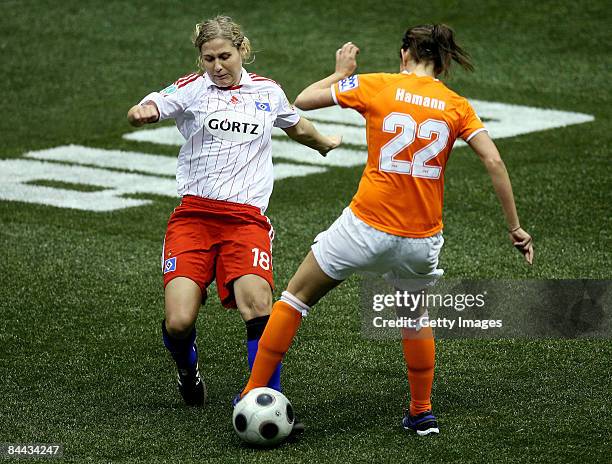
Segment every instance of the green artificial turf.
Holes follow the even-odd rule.
[[[305,321],[285,362],[283,387],[308,430],[302,439],[265,452],[244,447],[232,430],[230,400],[247,380],[244,326],[236,312],[222,310],[214,291],[198,322],[200,360],[210,399],[205,409],[185,409],[176,391],[173,366],[161,343],[160,326],[164,304],[158,260],[166,221],[178,200],[139,194],[153,203],[103,214],[17,202],[0,201],[0,240],[3,276],[0,300],[0,443],[62,443],[67,462],[577,462],[610,462],[612,344],[607,340],[439,340],[433,400],[443,434],[430,440],[404,434],[399,425],[407,387],[399,341],[370,341],[360,335],[359,278],[353,277],[318,304]],[[593,122],[500,140],[496,142],[510,171],[522,225],[535,237],[535,265],[529,268],[508,242],[502,215],[485,170],[467,147],[454,150],[446,173],[445,245],[440,262],[448,277],[480,279],[609,279],[611,265],[610,124],[608,8],[607,2],[459,2],[283,2],[39,1],[0,2],[0,73],[3,83],[0,158],[20,158],[24,152],[71,144],[176,156],[177,148],[123,140],[127,109],[149,91],[161,88],[194,69],[195,53],[189,39],[195,22],[220,12],[241,21],[256,51],[256,61],[247,69],[280,82],[291,100],[306,85],[332,71],[334,51],[349,39],[361,47],[359,72],[396,71],[401,34],[408,25],[441,21],[451,24],[478,67],[473,75],[458,70],[447,82],[450,87],[470,98],[594,114]],[[277,297],[309,248],[312,239],[338,216],[355,191],[363,168],[330,168],[326,173],[277,181],[268,213],[276,229],[274,256]]]

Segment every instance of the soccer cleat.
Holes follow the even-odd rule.
[[[411,430],[416,432],[420,436],[425,436],[431,434],[439,434],[439,429],[436,418],[433,414],[431,410],[429,410],[414,416],[408,414],[402,418],[402,425],[405,430]]]
[[[292,437],[303,434],[305,431],[305,427],[303,423],[296,417],[298,416],[294,416],[294,421],[291,433],[290,432],[290,437]]]
[[[206,391],[205,385],[201,378],[198,365],[196,364],[195,369],[178,369],[177,380],[179,392],[188,406],[201,406],[205,403]]]
[[[301,434],[305,432],[305,427],[303,423],[294,415],[294,420],[291,433],[290,433],[289,437],[293,437]],[[231,404],[234,409],[238,403],[241,399],[241,393],[237,393],[233,398]]]

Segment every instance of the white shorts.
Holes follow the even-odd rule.
[[[325,231],[317,235],[311,248],[318,264],[327,275],[336,280],[344,280],[355,272],[380,275],[396,287],[405,290],[416,291],[434,284],[443,274],[443,270],[437,268],[440,253],[444,240],[441,233],[425,238],[411,238],[393,235],[378,230],[361,221],[347,206],[339,218]]]

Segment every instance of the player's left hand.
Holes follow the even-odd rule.
[[[340,48],[336,52],[336,72],[346,77],[350,76],[354,73],[357,68],[356,56],[360,51],[358,47],[351,42],[347,42]]]
[[[328,136],[327,138],[328,140],[328,144],[324,149],[318,150],[321,155],[325,157],[329,151],[330,151],[336,148],[341,145],[342,141],[342,136],[336,135],[332,136]]]
[[[524,255],[525,260],[531,265],[533,262],[534,253],[533,246],[533,239],[526,231],[519,227],[519,228],[511,232],[509,232],[510,238],[515,248]]]

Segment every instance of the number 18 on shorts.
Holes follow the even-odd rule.
[[[262,277],[273,288],[271,245],[273,230],[268,220],[255,208],[244,205],[237,205],[202,199],[193,200],[184,198],[182,204],[176,208],[169,220],[165,238],[162,263],[163,269],[164,286],[177,277],[187,277],[199,285],[204,296],[208,286],[216,279],[218,293],[224,307],[236,307],[233,292],[233,282],[242,276],[252,274]]]

